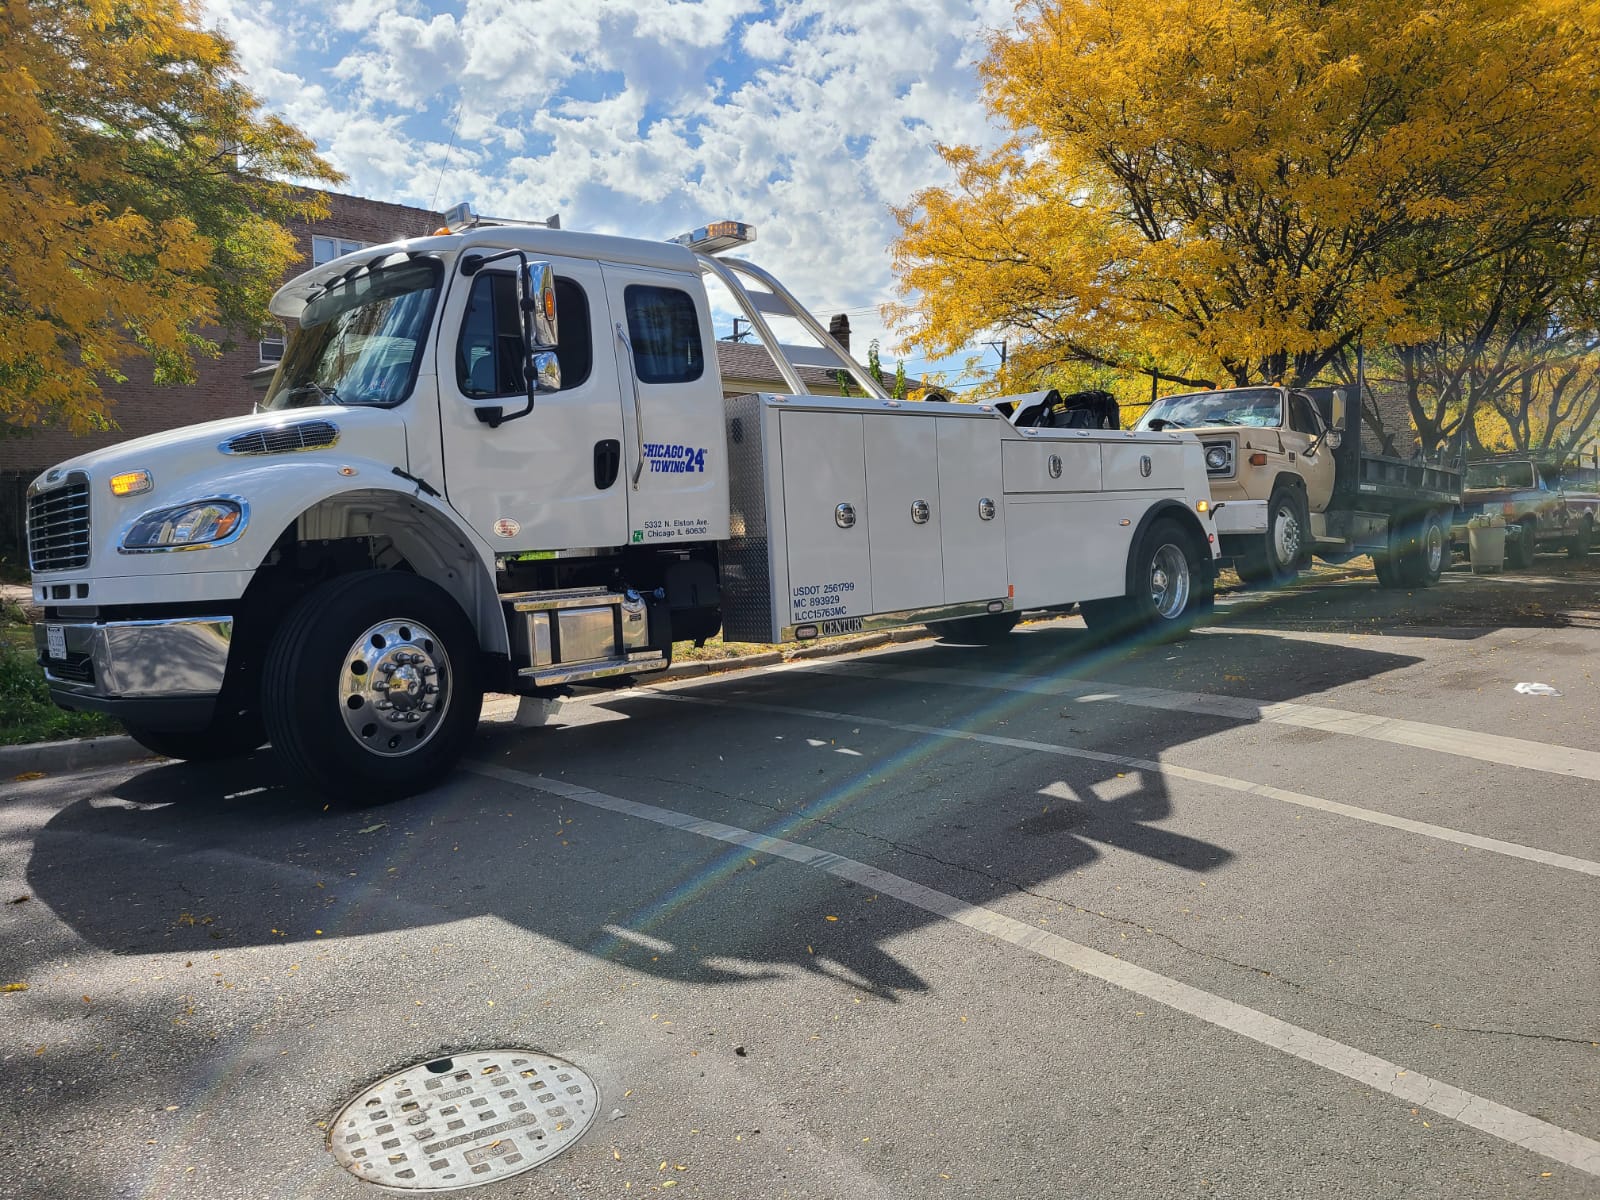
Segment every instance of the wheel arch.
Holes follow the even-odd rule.
[[[275,545],[289,542],[310,545],[363,537],[388,552],[390,569],[404,569],[437,585],[455,600],[474,628],[481,650],[496,654],[509,653],[508,631],[498,600],[492,560],[448,509],[429,496],[381,486],[336,492],[323,496],[301,510],[280,531]]]
[[[1147,509],[1135,528],[1129,543],[1129,549],[1124,574],[1125,594],[1132,594],[1135,584],[1136,564],[1135,551],[1150,528],[1159,520],[1172,518],[1192,535],[1207,587],[1214,581],[1216,569],[1211,540],[1214,535],[1188,506],[1173,499],[1163,499]]]

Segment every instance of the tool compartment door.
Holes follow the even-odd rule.
[[[937,427],[939,421],[911,413],[863,416],[865,431],[872,612],[895,612],[941,604],[944,596],[944,568],[940,532],[942,516]]]
[[[870,507],[867,487],[863,418],[860,413],[789,411],[780,414],[784,503],[789,575],[790,624],[817,623],[828,633],[827,623],[874,613],[869,536]],[[840,520],[841,505],[854,521],[846,524]]]
[[[998,419],[940,417],[936,419],[939,492],[939,519],[943,565],[943,597],[946,604],[1006,597],[1009,584],[1007,561],[1001,439]]]
[[[1179,443],[1130,442],[1120,444],[1114,443],[1103,445],[1101,451],[1103,486],[1105,491],[1168,490],[1180,489],[1183,484],[1183,447]]]

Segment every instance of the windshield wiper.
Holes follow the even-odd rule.
[[[303,397],[313,395],[317,396],[319,404],[337,404],[342,402],[336,389],[311,380],[289,389],[286,394],[291,401]]]

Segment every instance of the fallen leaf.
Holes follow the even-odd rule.
[[[6,993],[17,992],[22,992],[29,989],[29,985],[25,982],[6,983],[0,987],[0,992]]]
[[[833,915],[829,915],[825,917],[825,921],[834,922],[838,921],[838,917]]]
[[[381,822],[358,830],[358,834],[369,834],[374,833],[386,827],[387,822]]]
[[[22,894],[9,901],[7,904],[16,905],[25,903],[31,900],[31,896],[27,894]]]
[[[23,782],[41,779],[45,777],[45,773],[38,771],[29,771],[13,776],[13,781],[18,782]]]
[[[613,1157],[615,1161],[620,1161],[621,1159],[620,1151],[614,1148],[613,1151]]]

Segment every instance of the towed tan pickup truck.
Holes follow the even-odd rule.
[[[1449,561],[1451,521],[1461,496],[1462,476],[1459,466],[1368,453],[1348,429],[1349,405],[1344,389],[1261,386],[1223,389],[1166,396],[1154,402],[1136,425],[1140,429],[1192,432],[1202,442],[1221,552],[1245,581],[1287,582],[1315,557],[1335,563],[1370,553],[1383,587],[1424,587],[1436,582]]]

